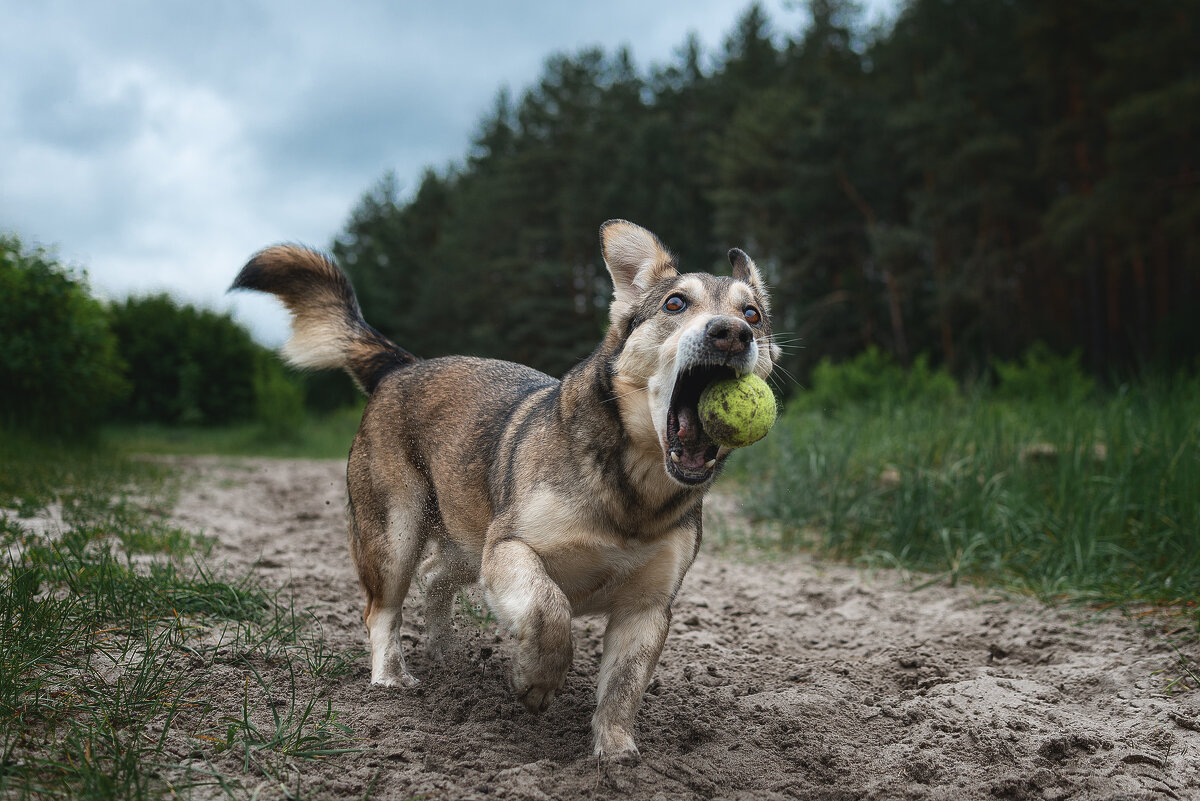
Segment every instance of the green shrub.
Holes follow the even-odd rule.
[[[1010,362],[994,361],[992,365],[997,377],[996,394],[1000,397],[1008,399],[1048,398],[1068,404],[1076,404],[1090,397],[1094,389],[1094,381],[1085,374],[1081,365],[1079,350],[1064,356],[1057,355],[1044,343],[1038,342],[1031,347],[1019,361]]]
[[[112,322],[122,357],[126,360],[133,391],[120,411],[124,418],[149,423],[220,424],[256,418],[258,410],[255,381],[264,350],[253,342],[248,332],[227,315],[180,304],[164,294],[131,298],[111,306]]]
[[[304,405],[309,411],[317,413],[330,413],[360,404],[364,396],[345,372],[338,370],[318,370],[292,375],[302,383],[304,390]]]
[[[303,387],[286,373],[284,367],[273,354],[263,352],[260,356],[254,375],[254,387],[256,399],[256,417],[262,424],[264,434],[272,439],[285,438],[296,438],[306,422],[305,395]]]
[[[129,388],[122,376],[122,365],[104,306],[89,295],[85,277],[58,263],[44,249],[25,250],[16,236],[0,236],[0,386],[0,419],[9,427],[32,431],[73,435],[93,429],[113,403],[127,394]]]
[[[800,395],[797,400],[800,407],[831,412],[848,405],[865,404],[890,406],[913,402],[940,404],[952,402],[959,397],[958,387],[953,378],[943,369],[931,369],[926,354],[919,355],[910,368],[906,369],[894,361],[890,354],[871,346],[852,359],[836,365],[827,357],[817,365],[812,374],[812,390]]]

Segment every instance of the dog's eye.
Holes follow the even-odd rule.
[[[663,310],[672,313],[677,313],[682,311],[687,307],[687,303],[685,299],[679,295],[672,295],[663,304]]]
[[[754,306],[747,306],[743,312],[745,320],[752,325],[761,325],[762,319],[760,312]]]

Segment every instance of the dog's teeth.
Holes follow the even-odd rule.
[[[705,467],[711,469],[716,464],[717,460],[715,458],[711,460],[710,460],[705,463]]]
[[[670,451],[670,457],[672,461],[678,464],[681,460],[679,454],[675,451]]]

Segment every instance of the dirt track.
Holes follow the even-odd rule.
[[[1098,616],[966,587],[911,590],[895,575],[793,558],[766,563],[705,547],[682,588],[663,658],[641,709],[636,736],[644,758],[637,766],[599,769],[589,750],[589,731],[603,623],[589,618],[576,621],[576,660],[563,692],[541,718],[529,715],[505,690],[506,641],[461,613],[456,618],[458,647],[441,667],[425,658],[420,647],[421,597],[414,589],[406,606],[410,669],[424,682],[413,691],[370,687],[367,660],[335,684],[330,696],[342,722],[370,741],[367,750],[304,766],[305,791],[329,799],[384,798],[476,799],[619,798],[627,799],[926,798],[1085,799],[1200,798],[1200,691],[1166,695],[1180,657],[1159,633],[1116,615]],[[251,565],[269,581],[294,588],[298,605],[311,605],[336,648],[365,648],[360,597],[345,545],[343,465],[336,462],[195,460],[184,463],[201,476],[183,491],[175,516],[180,525],[218,537],[214,558],[240,570]],[[739,525],[735,501],[718,498],[708,511],[708,531]],[[230,704],[243,691],[231,685]]]

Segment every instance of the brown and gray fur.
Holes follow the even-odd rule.
[[[516,640],[511,683],[520,700],[534,713],[545,709],[562,685],[572,659],[571,617],[596,613],[607,617],[593,726],[594,753],[602,757],[630,759],[638,754],[632,734],[636,712],[664,645],[674,598],[701,542],[701,502],[730,449],[713,445],[696,419],[694,406],[701,386],[719,375],[769,374],[779,351],[772,340],[766,288],[753,262],[738,249],[730,250],[733,277],[678,273],[674,259],[650,231],[617,219],[601,227],[601,250],[615,286],[607,334],[594,352],[559,381],[519,364],[469,357],[421,360],[390,342],[364,321],[348,280],[325,256],[296,246],[274,246],[252,257],[232,286],[276,294],[292,312],[293,334],[282,353],[298,367],[344,367],[370,397],[348,460],[350,548],[366,598],[364,617],[370,640],[373,684],[411,686],[418,682],[406,669],[400,638],[401,606],[418,566],[426,587],[427,650],[440,658],[451,635],[451,602],[459,588],[475,581],[482,585],[489,607]]]

